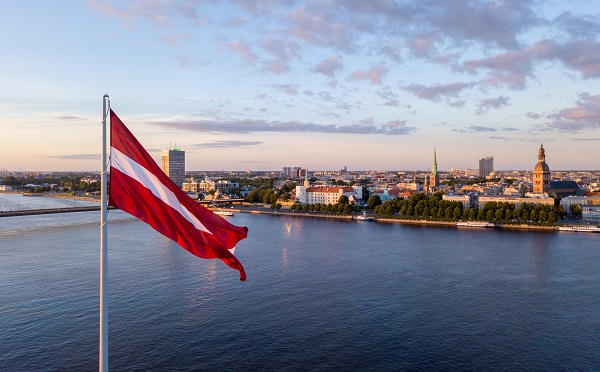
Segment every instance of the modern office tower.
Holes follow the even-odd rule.
[[[493,157],[484,157],[486,158],[479,159],[479,177],[485,178],[486,177],[494,170],[493,161]]]
[[[185,179],[185,151],[182,151],[179,147],[174,147],[167,150],[162,150],[162,169],[165,174],[176,184],[181,188]]]
[[[542,144],[539,150],[538,155],[538,163],[535,165],[533,173],[533,194],[540,194],[547,193],[550,189],[550,170],[548,166],[545,161],[545,151]]]

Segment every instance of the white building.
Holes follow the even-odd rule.
[[[362,186],[312,186],[314,187],[306,186],[307,181],[304,185],[296,187],[296,200],[303,204],[336,204],[341,196],[346,195],[350,202],[357,202],[358,200],[362,200]]]
[[[600,207],[596,206],[583,206],[582,209],[582,220],[589,222],[589,223],[597,225],[600,224]]]
[[[583,196],[571,196],[563,198],[560,200],[560,204],[564,209],[567,213],[571,214],[570,209],[571,205],[576,205],[583,206],[588,204],[588,202],[587,197]]]
[[[228,180],[223,180],[213,181],[207,178],[202,181],[194,180],[192,177],[182,184],[183,191],[193,193],[206,193],[213,190],[222,194],[228,194],[239,188],[239,184]]]
[[[454,201],[462,203],[464,209],[468,209],[471,208],[472,204],[472,199],[470,195],[462,195],[444,194],[441,199],[449,201],[454,202]]]

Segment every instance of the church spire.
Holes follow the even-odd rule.
[[[545,162],[545,151],[543,147],[543,144],[541,144],[538,155],[538,161],[543,162]]]
[[[432,173],[431,171],[432,176],[436,176],[437,174],[437,164],[436,153],[436,149],[434,145],[434,156],[433,160]]]
[[[437,162],[436,149],[434,145],[434,152],[433,165],[432,170],[430,174],[430,186],[436,190],[439,186],[439,178],[437,166]]]

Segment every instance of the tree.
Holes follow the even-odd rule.
[[[381,205],[382,203],[382,202],[381,198],[377,195],[371,195],[368,200],[367,203],[367,208],[369,209],[373,209],[377,206]]]
[[[496,209],[495,216],[496,220],[503,220],[505,216],[504,209],[498,209],[497,211]]]
[[[341,195],[338,200],[338,203],[341,204],[349,204],[349,198],[345,195]]]
[[[577,204],[571,204],[569,208],[571,213],[575,216],[579,216],[579,218],[582,214],[581,207]]]

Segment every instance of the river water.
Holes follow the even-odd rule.
[[[248,280],[240,283],[238,273],[219,260],[199,260],[141,222],[118,211],[109,212],[109,366],[111,370],[134,371],[163,370],[191,371],[195,370],[284,371],[313,370],[596,370],[600,369],[600,235],[592,234],[471,230],[237,213],[230,222],[249,227],[249,237],[238,245],[236,253],[246,269]],[[0,371],[73,371],[98,370],[98,344],[99,212],[84,212],[55,215],[0,218]]]

